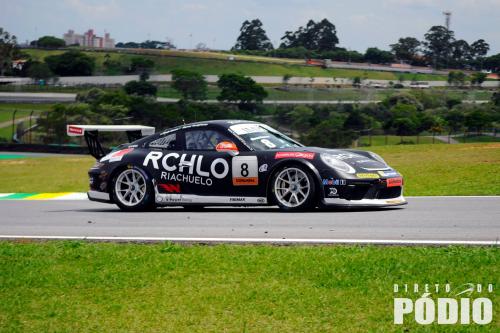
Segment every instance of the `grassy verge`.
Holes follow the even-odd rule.
[[[496,137],[488,135],[469,135],[465,137],[464,136],[454,137],[454,139],[460,142],[466,143],[487,142],[500,142],[500,136],[496,136]]]
[[[403,174],[405,178],[405,195],[500,195],[500,145],[496,143],[478,143],[472,144],[403,145],[371,147],[365,149],[379,153],[389,164]]]
[[[2,183],[0,186],[0,193],[21,192],[21,193],[44,192],[83,192],[88,190],[88,181],[87,172],[95,161],[92,157],[86,156],[73,156],[69,157],[53,157],[0,160],[0,173],[2,176]]]
[[[290,61],[286,60],[279,62],[275,59],[266,62],[264,57],[239,56],[235,57],[242,60],[228,60],[227,56],[223,57],[216,57],[205,54],[201,56],[197,53],[186,53],[185,55],[181,52],[172,53],[166,52],[162,52],[155,55],[143,54],[142,56],[152,59],[155,63],[155,73],[163,74],[168,73],[175,69],[185,69],[185,68],[205,74],[210,74],[215,75],[229,73],[241,73],[247,75],[276,76],[282,76],[286,74],[303,77],[321,77],[350,78],[359,77],[369,79],[383,79],[397,81],[401,75],[397,73],[377,71],[370,71],[346,69],[325,69],[318,67],[300,65]],[[107,73],[103,65],[106,53],[104,52],[85,52],[96,59],[96,74],[118,74],[116,73]],[[439,75],[417,74],[407,74],[402,74],[405,80],[446,80],[445,76]],[[112,52],[108,52],[110,59],[119,61],[124,65],[128,65],[131,58],[137,56],[133,54]],[[37,50],[29,49],[23,51],[40,60],[44,59],[48,55],[61,53],[61,51]]]
[[[458,247],[436,248],[396,247],[339,247],[205,246],[180,246],[167,243],[153,245],[65,242],[31,243],[15,243],[1,242],[0,247],[0,330],[7,332],[71,332],[94,331],[177,332],[460,332],[498,332],[500,325],[498,306],[500,301],[499,292],[472,297],[489,297],[494,305],[493,322],[488,325],[418,326],[410,316],[402,327],[393,325],[393,284],[450,283],[453,288],[469,282],[500,286],[500,253],[498,248],[468,248]],[[414,293],[400,297],[419,298]]]
[[[475,144],[434,144],[381,146],[364,148],[380,154],[393,167],[400,171],[405,177],[405,195],[500,195],[500,145],[496,143],[477,143]],[[76,157],[57,157],[33,158],[10,160],[0,160],[0,172],[3,180],[0,184],[0,193],[19,192],[45,192],[86,191],[88,186],[87,181],[87,172],[94,160],[88,156]]]

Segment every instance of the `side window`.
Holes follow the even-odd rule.
[[[153,148],[157,148],[169,150],[175,150],[176,146],[176,133],[174,133],[159,138],[149,143],[149,147]]]
[[[185,132],[185,140],[186,150],[215,150],[217,144],[223,141],[234,141],[224,134],[218,131],[212,130],[190,130]]]

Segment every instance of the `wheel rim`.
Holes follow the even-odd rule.
[[[118,199],[123,205],[130,206],[135,206],[140,203],[143,199],[146,193],[146,181],[144,177],[141,173],[133,169],[129,169],[122,172],[118,177],[115,184],[115,193]]]
[[[287,168],[280,172],[276,178],[274,185],[274,189],[277,200],[283,205],[287,207],[296,207],[301,205],[308,199],[311,188],[309,179],[305,172],[297,168]]]

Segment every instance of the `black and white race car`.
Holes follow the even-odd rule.
[[[68,125],[67,130],[69,136],[84,136],[92,155],[98,160],[89,172],[90,188],[88,195],[90,200],[117,204],[122,209],[128,211],[139,211],[161,206],[194,206],[230,205],[239,206],[262,205],[278,205],[284,212],[309,209],[319,206],[362,206],[377,207],[394,206],[406,204],[403,194],[403,177],[376,154],[359,150],[307,147],[266,125],[255,122],[239,120],[218,120],[183,125],[154,134],[154,128],[142,126],[116,126]],[[105,131],[126,131],[132,143],[121,145],[109,154],[105,153],[99,142],[98,134]]]

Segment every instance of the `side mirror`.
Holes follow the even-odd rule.
[[[235,143],[234,143],[230,141],[223,141],[219,143],[218,143],[216,147],[216,151],[219,152],[226,152],[230,154],[232,156],[238,155],[239,153],[239,151]]]

